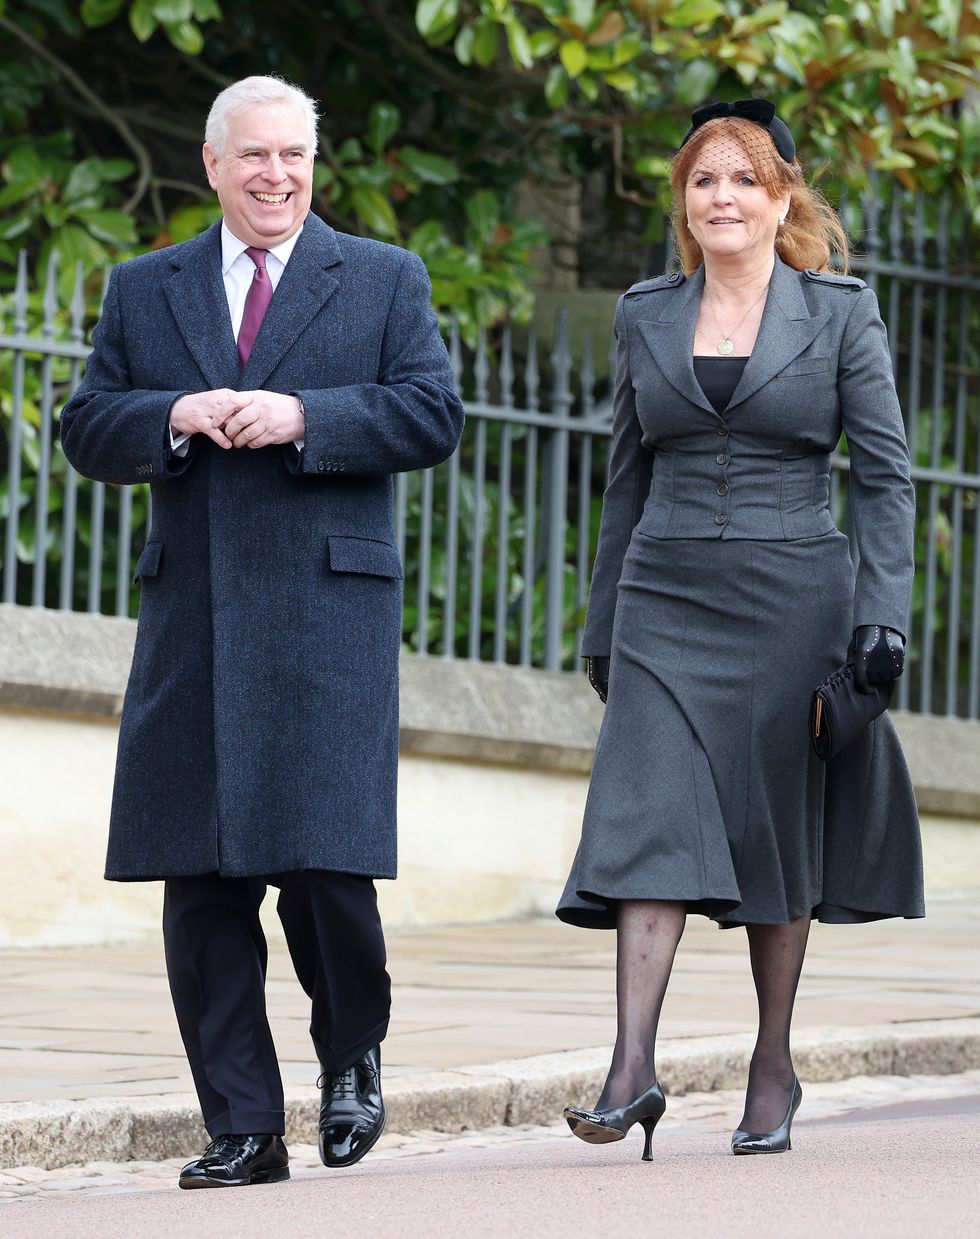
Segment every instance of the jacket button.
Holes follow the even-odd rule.
[[[721,436],[726,436],[729,434],[729,430],[727,426],[719,426],[717,429],[717,433]]]
[[[317,464],[317,469],[321,472],[325,471],[326,466],[324,460],[319,460]]]
[[[716,462],[720,465],[726,465],[729,461],[729,454],[722,452],[716,455]]]
[[[726,483],[721,483],[717,488],[717,494],[723,498],[729,494],[729,485]]]
[[[723,526],[728,522],[728,515],[725,513],[717,513],[714,518],[716,525]]]
[[[668,283],[677,283],[680,278],[680,274],[676,273],[671,273],[668,277]]]

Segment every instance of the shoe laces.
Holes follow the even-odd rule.
[[[327,1090],[331,1097],[338,1100],[347,1099],[352,1099],[356,1096],[355,1081],[355,1070],[353,1066],[346,1071],[338,1074],[323,1072],[317,1082],[317,1087]]]
[[[225,1134],[216,1138],[207,1145],[201,1158],[213,1155],[220,1155],[228,1151],[239,1151],[243,1137],[231,1134]]]

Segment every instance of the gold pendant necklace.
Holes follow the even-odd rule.
[[[731,337],[735,335],[752,311],[767,292],[769,287],[768,281],[758,296],[733,329],[727,332],[722,328],[714,308],[713,301],[705,285],[704,296],[716,327],[722,337],[716,345],[716,350],[719,355],[726,356],[734,350],[734,343]]]

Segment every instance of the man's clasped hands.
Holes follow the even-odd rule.
[[[230,389],[219,389],[185,395],[179,398],[171,408],[170,423],[173,436],[205,434],[222,448],[241,447],[258,448],[302,440],[305,435],[305,421],[300,401],[296,396],[261,390],[240,392]]]

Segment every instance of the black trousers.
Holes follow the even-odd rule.
[[[283,1087],[265,1007],[267,948],[258,911],[269,883],[281,888],[277,905],[296,975],[312,1002],[311,1036],[323,1071],[342,1072],[386,1036],[391,989],[373,879],[330,871],[311,870],[259,878],[223,878],[215,874],[170,878],[165,880],[163,926],[168,975],[178,1023],[207,1128],[212,1139],[229,1133],[284,1133]]]

